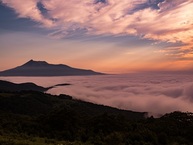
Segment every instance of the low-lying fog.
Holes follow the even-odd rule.
[[[135,111],[148,112],[153,115],[166,113],[174,111],[186,111],[193,112],[193,75],[171,74],[130,74],[126,75],[115,75],[93,76],[76,76],[54,77],[0,77],[1,80],[5,80],[17,83],[26,82],[33,82],[37,84],[42,86],[47,87],[58,84],[64,83],[68,83],[73,84],[68,86],[59,86],[52,89],[48,91],[48,93],[55,94],[67,94],[72,96],[75,98],[80,99],[99,104],[102,104],[119,108],[124,109],[131,110]]]

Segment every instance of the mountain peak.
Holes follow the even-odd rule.
[[[45,61],[35,61],[32,59],[30,60],[23,65],[24,66],[41,66],[50,65]]]
[[[31,63],[35,61],[32,59],[30,60],[26,63]]]

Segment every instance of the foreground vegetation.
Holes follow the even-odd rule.
[[[55,96],[39,92],[29,91],[25,91],[21,92],[0,92],[0,144],[3,145],[193,145],[193,113],[174,112],[163,116],[159,118],[152,118],[154,117],[145,118],[146,113],[119,110],[114,108],[94,104],[72,99],[70,96],[64,95]]]

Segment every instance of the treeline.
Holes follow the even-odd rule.
[[[52,145],[58,144],[69,145],[193,145],[193,113],[174,112],[158,118],[148,117],[150,118],[144,118],[145,113],[126,111],[113,108],[72,99],[70,96],[64,95],[55,96],[38,92],[28,91],[23,92],[0,92],[0,145],[45,145],[49,144]]]

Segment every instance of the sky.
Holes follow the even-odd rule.
[[[0,0],[0,71],[15,67],[25,63],[31,59],[46,61],[53,64],[66,64],[74,67],[90,69],[97,71],[109,73],[124,73],[146,71],[186,71],[193,70],[193,0],[69,0]]]

